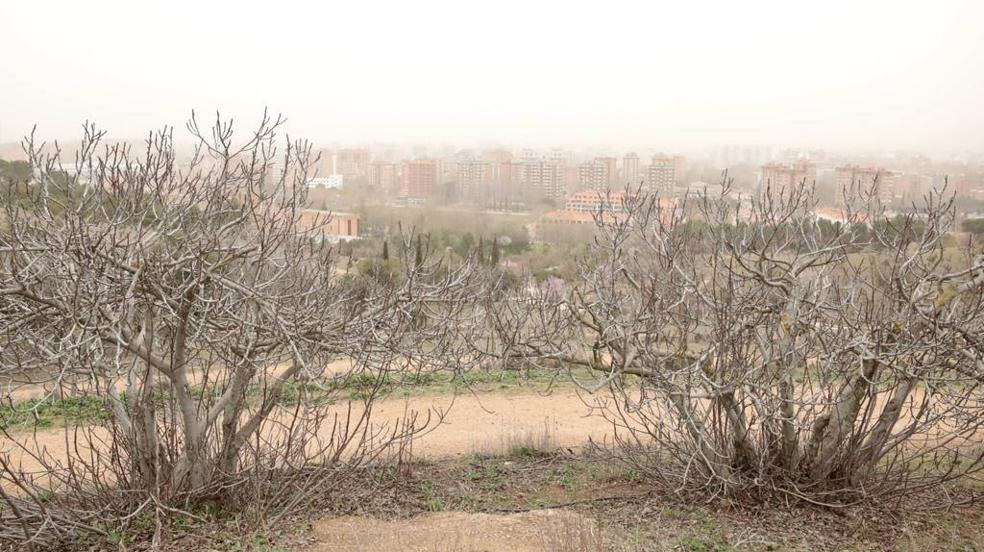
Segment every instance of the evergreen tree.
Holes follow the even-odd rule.
[[[473,235],[469,232],[466,232],[461,238],[458,243],[457,250],[458,254],[463,257],[471,254],[474,241]]]
[[[389,259],[388,240],[384,239],[382,251],[382,260],[384,261],[388,261]]]
[[[484,252],[484,238],[480,236],[478,243],[478,247],[477,252],[479,263],[485,263]]]
[[[500,253],[497,238],[494,238],[492,243],[491,260],[491,266],[497,266],[499,262]]]

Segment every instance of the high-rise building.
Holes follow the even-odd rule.
[[[917,173],[904,173],[897,175],[894,179],[894,193],[895,199],[907,204],[922,201],[923,197],[932,189],[932,179],[928,176]]]
[[[816,166],[806,159],[799,159],[790,165],[786,165],[779,163],[770,163],[766,164],[761,167],[760,185],[763,186],[767,185],[777,189],[787,188],[805,183],[812,184],[816,179]]]
[[[606,187],[609,185],[615,185],[617,181],[617,159],[614,157],[596,157],[594,160],[595,163],[599,163],[603,165],[607,173],[606,178],[607,182]]]
[[[560,162],[544,159],[525,158],[522,165],[522,182],[527,189],[545,198],[561,201],[566,193],[562,184],[562,174]]]
[[[497,149],[493,150],[488,150],[483,153],[483,157],[493,163],[505,163],[513,160],[513,156],[510,151],[501,149]]]
[[[608,190],[612,182],[609,178],[609,172],[607,164],[596,159],[595,161],[582,163],[578,165],[578,182],[579,188],[601,191]]]
[[[562,178],[562,184],[565,190],[576,190],[580,188],[580,177],[579,166],[566,164],[561,166]]]
[[[968,198],[976,200],[980,200],[984,199],[984,174],[977,172],[964,172],[950,175],[946,178],[947,187],[947,191],[953,193],[958,197]]]
[[[494,208],[509,208],[522,200],[522,172],[523,164],[511,160],[511,155],[490,155],[491,161],[486,161],[485,184],[478,199],[485,205]]]
[[[318,176],[326,176],[341,175],[347,184],[363,184],[367,182],[369,177],[369,150],[364,148],[356,149],[319,150],[317,162],[312,165],[312,169],[317,172]]]
[[[492,170],[489,162],[472,158],[458,160],[456,164],[456,179],[460,190],[463,195],[471,197],[477,197],[482,195],[487,185],[491,183]]]
[[[687,160],[685,156],[679,155],[673,155],[675,183],[678,184],[686,184],[685,180],[687,173]]]
[[[648,192],[666,194],[672,190],[676,180],[676,163],[674,157],[657,154],[652,157],[650,165],[647,168],[645,184]]]
[[[355,149],[341,149],[337,151],[336,158],[336,173],[343,175],[346,181],[359,181],[363,182],[367,179],[369,170],[369,150],[365,148],[357,148]]]
[[[397,191],[398,186],[397,171],[396,165],[392,163],[387,163],[375,162],[369,165],[369,185],[379,191],[390,193]]]
[[[513,162],[513,155],[509,150],[497,149],[495,150],[488,150],[483,153],[483,157],[488,160],[489,166],[489,175],[491,183],[495,189],[494,195],[501,196],[512,195],[514,189],[513,184],[518,180],[518,176],[514,178],[514,172],[518,172],[516,163]]]
[[[838,200],[843,200],[845,192],[848,198],[859,198],[873,193],[883,202],[889,202],[893,199],[895,192],[896,175],[890,171],[874,167],[864,167],[856,165],[846,165],[835,168]]]
[[[547,157],[550,161],[553,161],[561,165],[570,165],[574,164],[574,156],[573,152],[561,149],[557,149],[555,148],[550,151]]]
[[[713,148],[711,155],[711,160],[716,166],[726,169],[742,164],[749,165],[761,165],[769,161],[772,156],[772,148],[769,146],[757,145],[727,145]]]
[[[492,182],[498,187],[508,187],[518,183],[521,165],[512,161],[494,161],[490,163],[491,170]]]
[[[316,174],[319,177],[327,177],[331,175],[338,174],[337,169],[337,156],[335,152],[331,150],[317,150],[317,158],[312,164],[310,168],[311,172]]]
[[[435,159],[417,159],[403,161],[401,169],[401,180],[404,195],[415,198],[425,198],[430,197],[438,191],[438,180],[440,172],[440,161]]]
[[[638,155],[633,152],[629,152],[623,158],[623,163],[622,176],[623,184],[628,184],[633,187],[640,185],[640,161]]]

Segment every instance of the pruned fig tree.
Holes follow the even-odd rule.
[[[765,187],[746,201],[732,193],[726,180],[723,196],[675,202],[646,193],[631,193],[620,209],[596,216],[597,237],[563,294],[530,292],[489,310],[489,325],[499,342],[482,352],[567,369],[619,430],[618,455],[649,474],[678,488],[746,496],[779,493],[823,503],[846,504],[869,497],[901,495],[976,472],[982,467],[984,410],[984,255],[972,245],[959,247],[945,234],[953,221],[952,203],[944,192],[935,191],[909,213],[888,217],[878,204],[876,193],[844,198],[844,210],[818,209],[813,190],[806,182],[788,189]]]
[[[60,159],[69,154],[28,139],[25,144],[32,172],[28,180],[4,183],[0,241],[0,368],[6,403],[22,408],[12,397],[26,386],[34,386],[34,409],[46,401],[81,395],[99,397],[105,410],[96,424],[70,424],[59,454],[28,434],[7,427],[1,455],[3,537],[33,539],[83,527],[99,532],[99,520],[115,511],[130,520],[142,509],[166,509],[203,496],[224,496],[259,488],[264,474],[282,470],[309,475],[269,488],[282,508],[296,503],[326,478],[303,471],[310,466],[357,466],[377,457],[390,445],[403,445],[428,422],[410,412],[400,424],[382,428],[371,421],[372,404],[385,383],[410,371],[453,368],[460,360],[457,318],[473,293],[475,265],[468,260],[451,265],[425,254],[387,278],[365,277],[347,269],[353,260],[339,260],[326,229],[331,214],[307,211],[306,184],[314,160],[309,144],[278,139],[284,119],[265,117],[243,140],[234,134],[231,120],[203,130],[194,116],[186,127],[194,143],[182,153],[175,145],[171,129],[151,134],[142,147],[105,143],[104,134],[89,126],[71,164]],[[40,493],[53,493],[49,500],[35,500]],[[408,234],[404,259],[413,246]]]

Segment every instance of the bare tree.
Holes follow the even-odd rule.
[[[675,487],[747,496],[782,493],[817,502],[843,504],[869,497],[899,495],[977,472],[981,468],[984,360],[984,255],[943,246],[954,213],[946,193],[934,191],[915,212],[887,219],[874,194],[845,198],[844,221],[832,222],[816,216],[814,190],[804,183],[781,191],[767,186],[747,202],[732,200],[727,179],[721,198],[691,198],[687,207],[632,189],[620,212],[599,213],[595,220],[600,231],[587,258],[579,259],[579,275],[562,294],[537,290],[489,308],[489,324],[499,341],[482,353],[562,366],[589,392],[608,391],[590,400],[619,427],[619,457]]]
[[[201,496],[240,492],[244,478],[261,470],[301,469],[311,463],[356,465],[376,457],[388,445],[404,443],[429,422],[410,413],[401,425],[382,429],[370,423],[372,403],[391,374],[456,366],[456,318],[473,292],[474,262],[451,265],[427,256],[385,279],[345,272],[324,232],[327,216],[305,210],[307,173],[314,160],[308,143],[277,140],[284,119],[265,117],[243,143],[235,143],[231,120],[203,131],[194,115],[187,126],[196,146],[187,158],[178,157],[170,129],[149,135],[142,152],[121,144],[103,145],[104,135],[88,124],[73,167],[61,166],[57,145],[50,151],[32,137],[24,142],[34,173],[30,182],[5,184],[5,217],[0,228],[0,375],[14,386],[42,385],[50,398],[61,393],[95,393],[104,398],[109,415],[104,428],[66,429],[67,454],[62,458],[31,444],[28,435],[6,435],[20,450],[1,459],[0,478],[5,482],[2,538],[35,537],[63,526],[69,515],[55,513],[35,498],[59,482],[75,490],[75,506],[92,499],[106,489],[118,504],[93,506],[131,517],[142,507],[169,508]],[[365,384],[362,403],[341,408],[332,405],[353,374]],[[28,458],[44,468],[45,474],[31,474],[14,460]],[[349,363],[336,371],[327,369],[340,357]],[[407,235],[404,256],[411,251],[412,235]],[[91,530],[96,523],[78,522]]]

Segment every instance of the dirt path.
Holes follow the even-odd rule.
[[[323,520],[312,525],[318,543],[307,549],[313,552],[358,552],[372,550],[412,551],[417,552],[443,551],[470,552],[501,550],[514,552],[567,551],[601,551],[601,538],[595,521],[573,512],[560,510],[542,510],[517,514],[499,515],[457,512],[436,513],[405,520],[383,521],[360,517],[345,517]]]
[[[429,397],[425,399],[412,399],[404,403],[386,400],[375,408],[374,415],[390,420],[403,414],[404,408],[415,409],[452,406],[443,423],[419,439],[414,446],[414,454],[427,458],[442,458],[481,453],[494,454],[507,452],[516,447],[552,448],[559,447],[579,447],[591,439],[600,440],[610,436],[612,428],[606,421],[597,416],[589,416],[589,409],[574,391],[563,391],[545,395],[532,393],[514,394],[489,393],[475,396],[467,395],[459,396],[452,405],[449,397]]]
[[[612,426],[598,416],[588,416],[589,410],[575,392],[567,390],[545,395],[533,393],[488,393],[476,395],[442,396],[426,396],[381,400],[374,405],[372,419],[375,423],[388,423],[405,416],[408,411],[447,411],[444,421],[414,442],[413,451],[415,457],[435,459],[482,453],[503,453],[517,447],[551,448],[558,447],[575,448],[587,442],[588,438],[602,440],[611,436]],[[57,459],[65,458],[69,446],[76,446],[72,436],[66,436],[63,429],[51,429],[14,434],[34,452],[44,451]],[[27,472],[40,472],[40,464],[26,452],[0,436],[0,452],[9,452],[12,464]],[[92,432],[100,439],[108,435],[99,428]],[[88,448],[85,444],[79,443],[82,449]]]
[[[372,420],[376,423],[391,422],[405,416],[407,411],[448,410],[444,422],[414,442],[414,457],[434,459],[466,456],[476,453],[501,454],[519,447],[550,448],[578,448],[590,438],[596,441],[612,440],[613,427],[599,416],[589,416],[589,409],[574,390],[562,389],[546,395],[530,392],[500,391],[470,395],[424,395],[382,400],[374,404]],[[377,550],[437,551],[479,551],[506,550],[512,552],[555,551],[592,551],[601,549],[600,535],[596,522],[570,511],[548,510],[505,515],[458,512],[442,512],[401,520],[381,520],[368,517],[342,517],[319,520],[312,525],[315,544],[305,549],[314,552]],[[61,429],[15,435],[30,441],[32,450],[45,450],[55,458],[65,458],[68,446],[75,446]],[[39,463],[0,436],[0,452],[12,450],[11,461],[26,471],[39,471]]]
[[[305,550],[313,552],[353,552],[371,550],[396,550],[418,552],[478,552],[507,550],[511,552],[594,551],[603,549],[597,522],[570,511],[556,510],[541,510],[515,514],[501,515],[459,512],[440,512],[403,520],[390,521],[350,516],[320,520],[313,524],[313,535],[318,542]],[[599,441],[611,437],[612,426],[597,416],[588,417],[589,410],[575,392],[565,391],[545,396],[534,394],[488,394],[458,397],[444,423],[418,441],[413,449],[416,455],[434,458],[467,455],[474,453],[505,453],[517,447],[531,446],[539,448],[562,447],[574,448],[586,443],[589,437]],[[391,418],[401,415],[403,406],[394,400],[378,405],[376,413]],[[421,401],[413,400],[408,405],[419,408]]]
[[[575,392],[567,390],[545,395],[534,393],[488,393],[457,396],[425,396],[383,400],[375,404],[372,418],[376,423],[391,422],[406,415],[406,411],[430,409],[447,412],[443,422],[417,440],[413,447],[414,456],[432,459],[465,456],[476,453],[499,454],[520,447],[551,448],[576,448],[586,443],[588,439],[603,440],[611,436],[612,426],[597,416],[588,416],[589,410]],[[314,552],[337,552],[372,550],[441,551],[509,550],[513,552],[530,552],[552,550],[600,551],[600,537],[595,522],[572,512],[558,511],[537,511],[519,514],[497,515],[451,512],[437,513],[406,520],[384,521],[363,517],[346,517],[321,520],[312,525],[317,544],[308,549]],[[44,450],[56,458],[64,458],[71,439],[60,429],[50,429],[23,435],[31,450]],[[11,451],[11,460],[24,471],[40,472],[40,465],[31,456],[0,437],[0,451]]]

